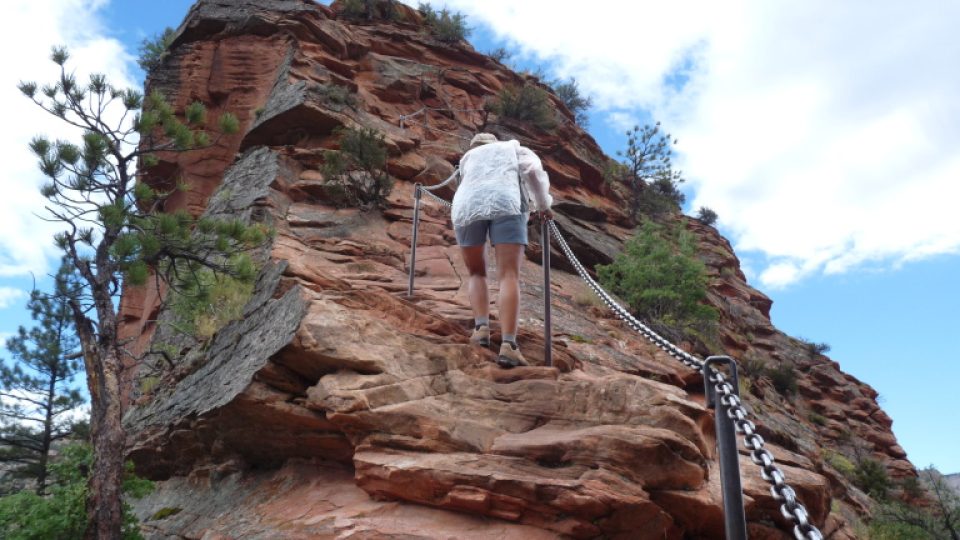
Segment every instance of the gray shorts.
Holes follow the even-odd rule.
[[[472,247],[484,244],[489,234],[491,245],[504,244],[521,244],[526,245],[528,241],[527,228],[528,214],[521,214],[496,218],[492,220],[482,220],[473,222],[463,227],[455,227],[455,233],[458,244],[462,247]]]

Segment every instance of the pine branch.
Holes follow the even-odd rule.
[[[13,394],[6,392],[0,392],[0,397],[5,397],[20,401],[25,401],[33,404],[39,406],[45,406],[45,402],[40,401],[26,397]],[[6,413],[0,412],[0,414],[6,415]]]
[[[10,418],[16,419],[17,420],[35,422],[42,424],[44,423],[44,419],[40,418],[37,418],[20,414],[9,412],[0,412],[0,416],[4,416]]]

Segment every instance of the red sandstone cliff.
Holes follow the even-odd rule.
[[[630,234],[619,200],[605,189],[601,172],[606,158],[590,136],[577,127],[557,99],[558,128],[548,132],[481,112],[485,99],[521,77],[465,44],[443,45],[424,32],[414,11],[402,7],[402,20],[350,24],[328,8],[305,0],[200,0],[185,18],[166,60],[149,82],[181,109],[192,100],[203,100],[213,112],[233,111],[241,121],[240,132],[206,151],[169,157],[154,171],[157,177],[180,176],[195,187],[179,203],[197,213],[236,215],[270,224],[278,233],[264,254],[265,266],[242,320],[231,323],[202,346],[183,341],[163,326],[154,291],[126,290],[122,303],[126,334],[143,347],[153,338],[182,349],[178,365],[150,395],[139,396],[135,370],[130,369],[129,454],[142,474],[160,481],[158,491],[135,504],[150,536],[162,538],[721,538],[723,531],[712,415],[704,406],[701,377],[658,350],[586,298],[590,294],[554,246],[553,331],[555,361],[574,370],[535,367],[503,371],[491,364],[492,354],[467,345],[469,314],[460,265],[444,209],[427,203],[421,224],[417,296],[405,299],[413,182],[436,183],[451,173],[470,136],[482,126],[520,139],[542,157],[553,185],[558,224],[585,265],[609,262]],[[894,477],[914,474],[872,389],[770,325],[770,300],[747,284],[729,243],[712,228],[676,215],[697,237],[711,280],[710,302],[722,312],[719,354],[798,366],[799,394],[783,398],[766,378],[753,378],[744,397],[779,464],[819,527],[834,538],[852,538],[851,519],[866,512],[868,501],[827,459],[829,452],[878,458]],[[336,210],[323,201],[322,151],[336,146],[336,126],[373,126],[386,136],[389,172],[397,181],[388,209],[381,211]],[[789,538],[789,529],[757,468],[745,455],[740,458],[752,538]],[[542,353],[542,284],[536,237],[523,268],[524,294],[520,338],[533,361]],[[330,98],[334,84],[355,96],[351,105]],[[415,117],[400,128],[400,119],[427,107],[438,109]]]

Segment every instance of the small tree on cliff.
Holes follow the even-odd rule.
[[[158,67],[166,56],[176,34],[175,30],[170,27],[166,27],[163,33],[143,40],[139,48],[139,55],[137,62],[141,69],[148,74]]]
[[[68,417],[68,413],[83,404],[84,400],[77,390],[71,387],[73,378],[80,370],[78,351],[79,345],[73,326],[73,315],[68,304],[71,293],[71,268],[65,264],[56,275],[53,295],[34,291],[27,305],[37,326],[29,330],[21,326],[17,335],[7,340],[6,345],[16,362],[9,366],[0,362],[0,421],[0,462],[13,463],[18,476],[36,479],[36,494],[44,496],[47,485],[49,458],[52,444],[71,436],[74,432],[75,422]]]
[[[557,80],[549,83],[554,92],[574,115],[576,124],[585,129],[589,126],[589,119],[587,112],[592,105],[592,98],[585,96],[580,92],[579,84],[575,78],[571,78],[566,81]]]
[[[342,127],[335,130],[339,137],[339,151],[329,150],[324,152],[325,163],[322,170],[326,181],[325,190],[330,201],[339,206],[356,206],[361,207],[384,206],[393,186],[393,181],[386,171],[387,151],[382,134],[373,128],[355,127]]]
[[[455,43],[465,39],[469,36],[471,31],[466,22],[466,17],[462,13],[450,11],[445,7],[438,11],[434,10],[429,3],[421,3],[418,4],[418,9],[430,34],[443,43]]]
[[[697,214],[696,219],[702,223],[709,226],[713,226],[716,222],[718,218],[718,214],[713,210],[708,207],[701,206]]]
[[[708,281],[704,264],[696,258],[693,237],[685,231],[665,230],[648,219],[634,237],[630,239],[611,265],[598,265],[597,272],[602,285],[628,303],[632,311],[658,331],[672,338],[676,338],[709,330],[719,317],[717,311],[706,304]]]
[[[677,141],[668,134],[661,131],[659,121],[652,126],[646,125],[642,128],[636,126],[626,133],[628,137],[628,146],[626,150],[618,153],[624,160],[625,169],[618,179],[630,189],[629,205],[631,216],[636,219],[640,213],[655,215],[678,208],[686,198],[677,186],[684,181],[680,172],[673,170],[672,162],[673,146]]]
[[[122,412],[120,380],[124,362],[137,362],[119,338],[119,323],[115,301],[122,284],[144,284],[151,275],[174,290],[197,290],[196,277],[205,269],[245,279],[253,279],[253,266],[243,250],[262,242],[264,230],[237,222],[197,220],[184,211],[164,212],[166,200],[175,189],[186,189],[173,179],[155,179],[152,187],[142,180],[142,168],[157,163],[156,153],[184,151],[210,145],[204,105],[194,102],[179,114],[157,93],[145,99],[139,91],[115,89],[102,74],[91,75],[88,84],[80,84],[65,67],[69,56],[65,48],[54,48],[51,58],[61,69],[57,82],[40,87],[30,82],[20,82],[19,89],[40,108],[82,131],[82,143],[36,137],[30,145],[48,182],[40,190],[48,200],[49,219],[66,227],[54,240],[76,272],[79,286],[67,299],[80,343],[91,401],[91,440],[95,449],[87,503],[88,522],[84,538],[120,538],[122,516],[120,499],[125,435],[121,424]],[[234,133],[238,128],[237,119],[229,113],[219,118],[219,133]],[[161,192],[153,186],[178,186]]]

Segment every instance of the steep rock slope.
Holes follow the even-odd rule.
[[[349,23],[325,6],[302,0],[200,0],[186,17],[166,59],[149,83],[179,107],[199,98],[214,112],[230,110],[241,119],[241,131],[204,151],[162,157],[154,177],[181,177],[195,187],[175,203],[196,213],[237,216],[270,224],[278,233],[261,255],[265,266],[241,320],[230,323],[205,344],[172,333],[157,307],[158,290],[128,289],[121,303],[126,335],[142,350],[152,341],[182,352],[177,364],[149,394],[141,395],[134,365],[127,380],[129,453],[141,473],[160,481],[157,492],[135,504],[151,536],[199,538],[722,538],[723,531],[712,412],[704,406],[702,379],[590,302],[587,289],[553,245],[553,355],[559,368],[497,369],[491,352],[467,344],[469,320],[463,272],[443,207],[427,203],[422,214],[416,296],[405,297],[414,182],[434,185],[451,174],[472,133],[485,128],[521,140],[540,154],[554,184],[558,226],[586,265],[610,262],[630,234],[622,203],[603,183],[605,155],[554,97],[558,126],[547,132],[484,112],[484,101],[503,87],[525,79],[464,43],[445,45],[428,36],[414,11],[399,5],[400,19]],[[710,302],[722,312],[718,350],[698,351],[797,366],[798,393],[784,398],[767,378],[753,377],[744,396],[765,439],[817,525],[835,538],[852,538],[850,518],[867,511],[867,498],[835,469],[829,454],[877,458],[893,476],[915,475],[870,387],[841,372],[838,365],[775,329],[769,321],[770,300],[747,284],[730,245],[711,228],[677,215],[672,218],[696,234],[711,277]],[[388,172],[398,181],[385,211],[331,208],[323,197],[323,150],[337,147],[336,127],[360,125],[383,132],[389,151]],[[522,270],[523,296],[520,338],[530,359],[542,360],[543,318],[539,239],[535,233]],[[753,463],[741,458],[749,526],[753,538],[788,538],[790,528]]]

